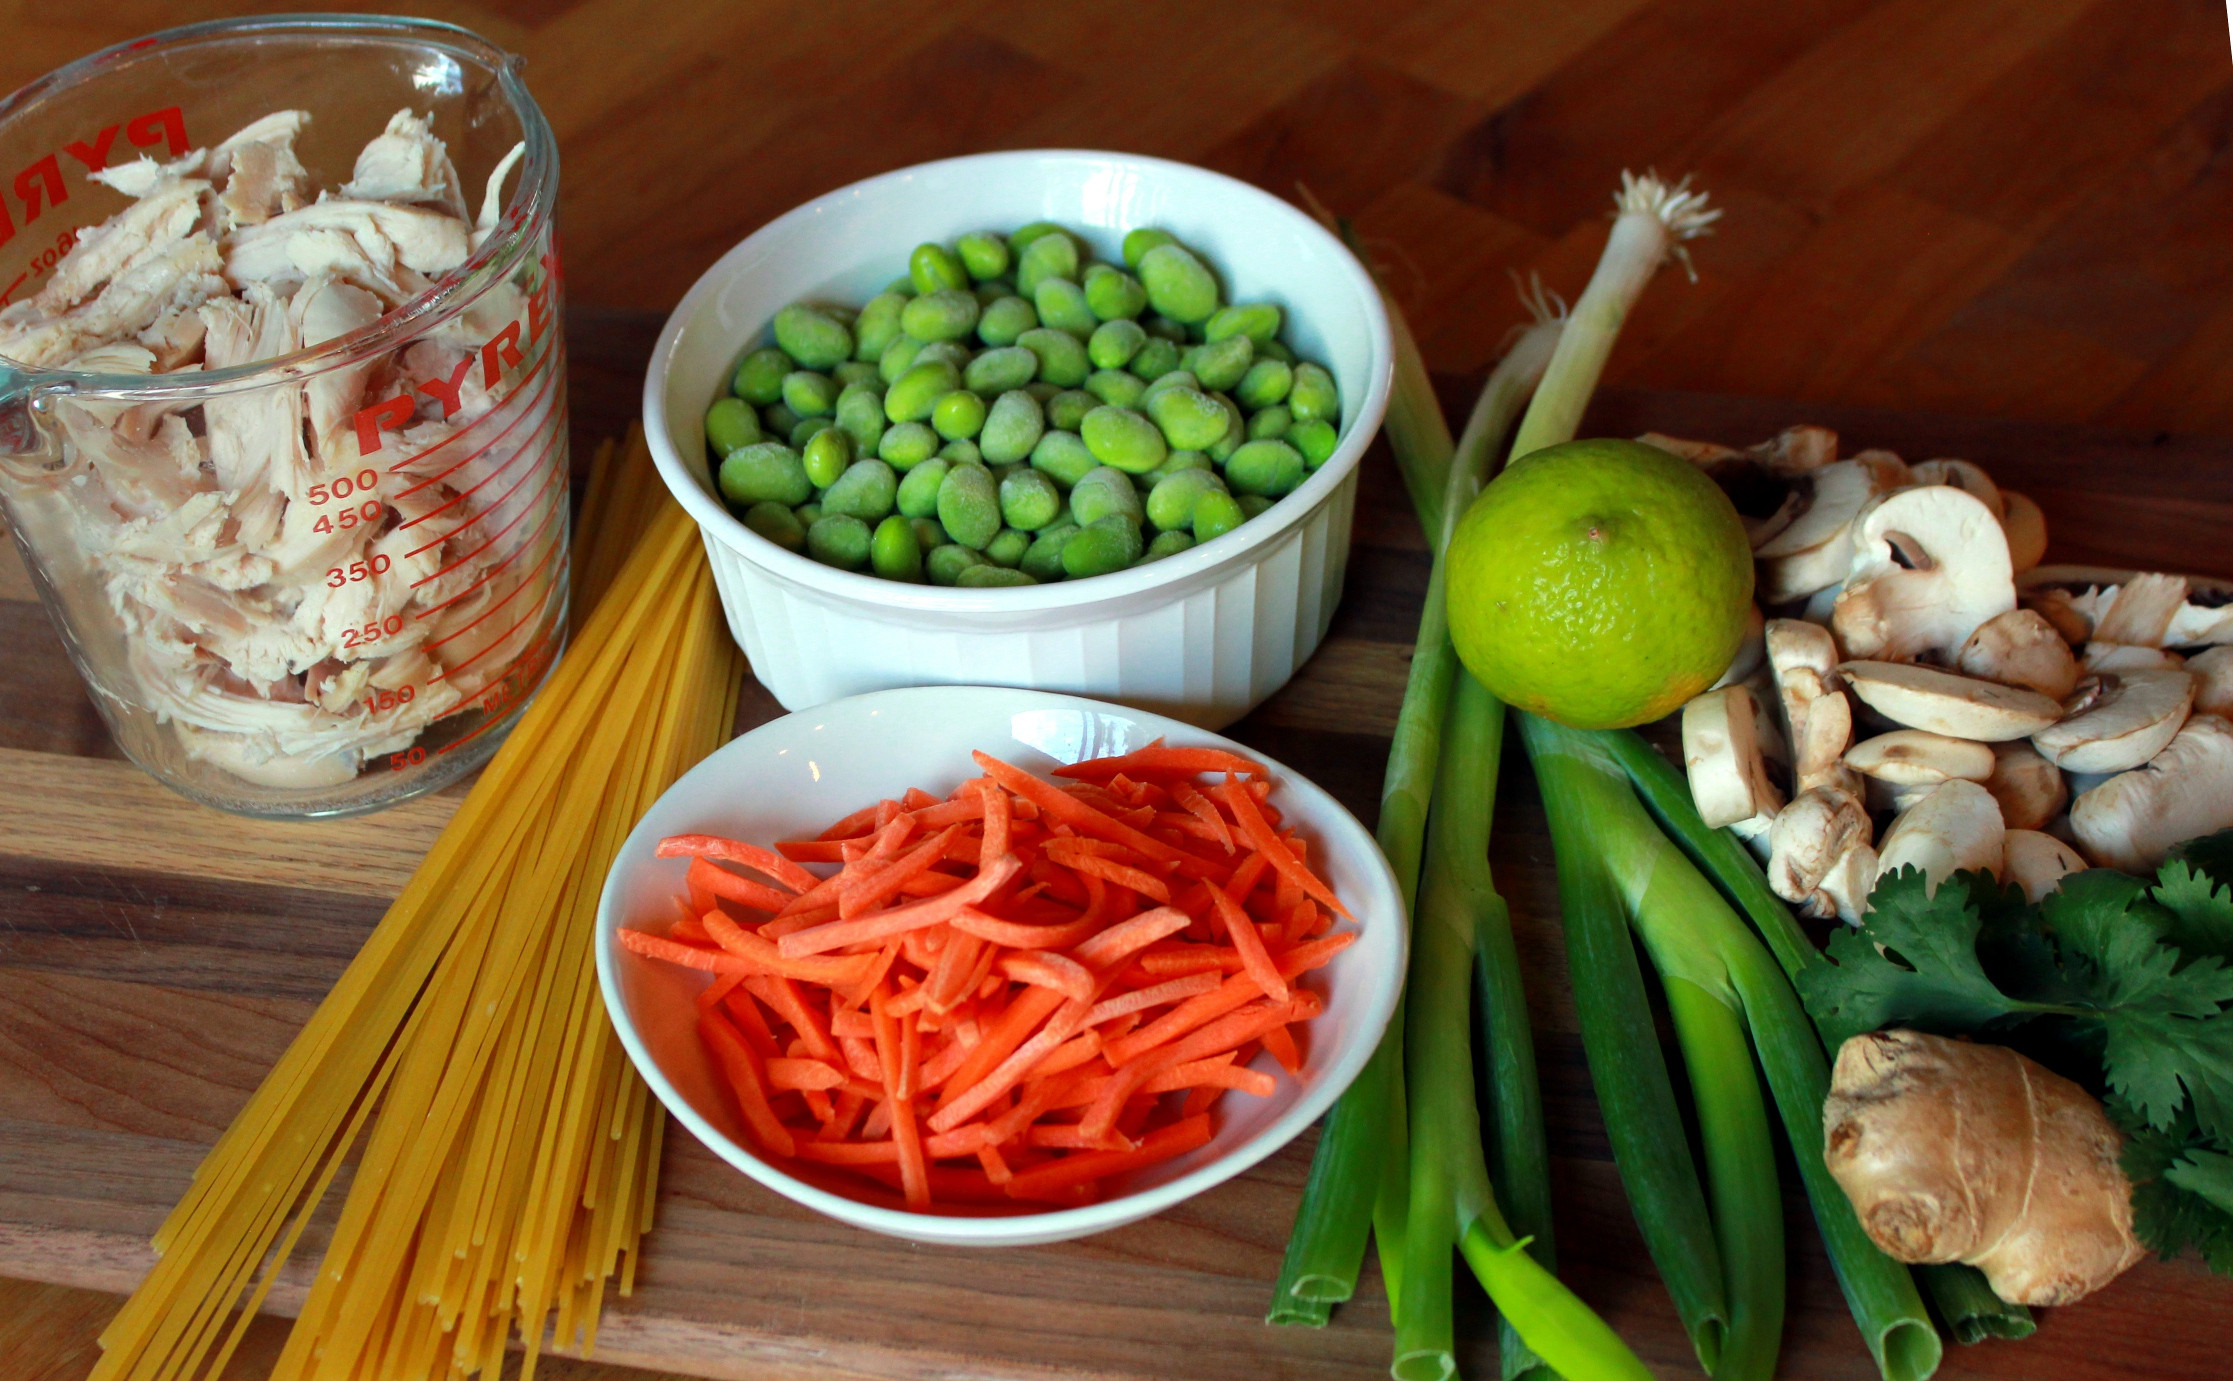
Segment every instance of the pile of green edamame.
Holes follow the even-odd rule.
[[[982,232],[915,248],[905,276],[857,310],[797,302],[774,316],[773,344],[748,351],[733,374],[733,393],[711,406],[704,427],[724,498],[757,534],[836,568],[959,587],[1021,585],[1103,574],[1177,553],[1232,529],[1296,488],[1336,450],[1340,400],[1329,371],[1299,359],[1278,339],[1284,316],[1277,304],[1226,304],[1212,268],[1166,231],[1139,227],[1123,238],[1124,266],[1092,261],[1083,238],[1045,221],[1004,236]]]

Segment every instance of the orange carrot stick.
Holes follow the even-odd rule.
[[[779,1053],[780,1045],[767,1024],[764,1013],[746,992],[732,992],[723,1002],[720,1009],[730,1017],[749,1044],[762,1059]]]
[[[714,973],[774,973],[813,982],[841,984],[856,981],[869,967],[862,960],[874,961],[872,956],[851,956],[833,960],[788,960],[779,955],[774,946],[756,936],[748,937],[766,948],[764,955],[755,949],[750,958],[729,951],[682,944],[643,932],[622,930],[618,938],[623,947],[635,953]]]
[[[746,988],[790,1024],[815,1058],[840,1064],[842,1057],[826,1021],[790,978],[773,975],[760,975],[746,979]]]
[[[843,847],[848,841],[780,841],[774,847],[787,858],[798,863],[839,863],[843,861]]]
[[[1166,906],[1138,914],[1111,926],[1074,947],[1071,953],[1078,961],[1095,970],[1109,970],[1145,947],[1185,928],[1189,921],[1186,913],[1174,907]]]
[[[769,1102],[758,1057],[721,1013],[711,1010],[700,1017],[699,1030],[735,1094],[747,1126],[765,1150],[787,1157],[796,1154],[796,1144],[791,1132],[777,1116]]]
[[[1259,1097],[1270,1097],[1276,1090],[1278,1084],[1272,1076],[1261,1071],[1234,1065],[1228,1056],[1179,1065],[1149,1079],[1141,1086],[1144,1093],[1163,1093],[1205,1086],[1243,1091]]]
[[[1024,771],[978,750],[972,756],[1000,785],[1038,806],[1043,813],[1067,823],[1079,832],[1125,844],[1154,861],[1183,865],[1194,861],[1187,855]]]
[[[1201,794],[1192,784],[1180,780],[1172,785],[1171,794],[1173,801],[1212,831],[1211,837],[1221,844],[1228,856],[1236,850],[1230,828],[1223,815],[1209,799]]]
[[[661,840],[655,851],[656,858],[695,857],[721,860],[750,867],[783,884],[789,891],[798,892],[814,887],[820,880],[778,852],[745,842],[709,835],[673,835]]]
[[[1171,901],[1170,887],[1163,880],[1141,870],[1104,857],[1087,854],[1066,862],[1074,871],[1112,883],[1149,897],[1161,905]]]
[[[979,1112],[1027,1076],[1080,1028],[1092,1001],[1074,999],[1067,1002],[1047,1023],[974,1086],[959,1090],[941,1104],[929,1121],[934,1131],[949,1131]]]
[[[1031,987],[1026,989],[1009,1004],[949,1080],[942,1087],[940,1111],[977,1084],[1014,1053],[1040,1026],[1069,1000],[1055,989]],[[943,1130],[934,1120],[934,1129]]]
[[[718,975],[709,986],[698,994],[695,1000],[698,1009],[701,1013],[719,1004],[748,976],[742,972],[732,972]]]
[[[1017,1172],[1004,1188],[1012,1197],[1032,1197],[1101,1179],[1128,1173],[1187,1153],[1208,1143],[1213,1134],[1207,1116],[1197,1116],[1160,1128],[1146,1136],[1136,1150],[1128,1152],[1086,1152]]]
[[[827,1090],[843,1086],[848,1081],[845,1072],[819,1059],[807,1058],[773,1057],[765,1061],[768,1087],[778,1090]]]
[[[904,883],[925,872],[940,861],[946,846],[958,827],[949,825],[945,830],[910,849],[891,862],[874,870],[864,867],[849,874],[839,890],[840,917],[851,920],[890,900]]]
[[[1215,974],[1199,973],[1177,978],[1100,1002],[1087,1014],[1086,1025],[1097,1026],[1106,1021],[1151,1007],[1178,1001],[1214,990],[1221,986],[1221,980]]]
[[[686,875],[686,883],[694,889],[702,889],[713,896],[738,902],[752,909],[773,913],[782,910],[793,898],[792,894],[730,873],[701,856],[693,856]],[[701,912],[712,907],[700,907]]]
[[[989,778],[981,781],[978,794],[982,809],[983,828],[981,856],[998,857],[1010,850],[1013,831],[1013,814],[1009,794]]]
[[[784,936],[779,943],[784,956],[796,958],[810,956],[857,943],[884,939],[949,920],[964,907],[983,901],[1018,871],[1019,864],[1012,854],[995,861],[964,886],[929,899],[859,919],[832,923]]]
[[[1057,950],[1068,949],[1103,929],[1102,920],[1090,917],[1055,925],[1030,924],[996,918],[975,907],[963,907],[949,922],[953,929],[993,945],[1011,948]]]
[[[1282,1026],[1266,1032],[1262,1039],[1265,1047],[1290,1074],[1299,1074],[1303,1059],[1289,1028]]]
[[[1267,856],[1273,866],[1305,892],[1346,919],[1353,917],[1328,886],[1309,871],[1277,835],[1254,794],[1236,778],[1229,778],[1211,788],[1212,794],[1226,805],[1250,845]]]
[[[1264,995],[1276,1001],[1284,1001],[1288,995],[1288,985],[1277,969],[1255,924],[1224,889],[1212,889],[1212,899],[1225,921],[1228,934],[1241,958],[1244,972],[1254,979]]]
[[[1003,955],[995,965],[1010,980],[1057,990],[1073,1000],[1088,1001],[1094,995],[1095,975],[1071,956],[1045,951],[1027,951]]]
[[[1266,771],[1262,764],[1225,750],[1203,747],[1150,747],[1119,755],[1094,759],[1053,769],[1054,775],[1073,779],[1100,780],[1122,773],[1138,776],[1144,773],[1181,773],[1189,776],[1201,773],[1238,773],[1264,775]]]

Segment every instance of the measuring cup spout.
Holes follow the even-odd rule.
[[[27,379],[19,372],[0,360],[0,455],[21,455],[37,449],[40,438],[30,414],[30,391]]]

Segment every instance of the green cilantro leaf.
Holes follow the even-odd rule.
[[[1894,1024],[1945,1032],[1969,1032],[2026,1012],[2031,1005],[2009,997],[1987,975],[1977,952],[1982,918],[1970,895],[1970,875],[1958,875],[1930,894],[1923,871],[1909,867],[1879,881],[1871,897],[1871,911],[1860,928],[1842,930],[1831,938],[1826,963],[1803,970],[1798,978],[1802,999],[1833,1049],[1847,1038]]]
[[[2198,870],[2189,860],[2175,858],[2162,866],[2153,897],[2172,917],[2165,938],[2188,957],[2214,955],[2233,960],[2233,888],[2217,886],[2210,874]]]
[[[2113,1097],[2107,1111],[2127,1134],[2121,1165],[2133,1186],[2134,1232],[2143,1243],[2169,1261],[2191,1246],[2216,1271],[2233,1276],[2233,1213],[2172,1179],[2173,1168],[2192,1163],[2196,1166],[2178,1177],[2211,1176],[2212,1167],[2201,1158],[2216,1155],[2188,1112],[2180,1115],[2169,1129],[2155,1129]]]
[[[2225,1213],[2233,1214],[2233,1156],[2217,1151],[2193,1149],[2167,1169],[2165,1177],[2178,1187],[2200,1196]]]

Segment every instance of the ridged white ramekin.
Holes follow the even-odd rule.
[[[1245,183],[1192,166],[1137,156],[1085,151],[1020,151],[932,162],[859,182],[790,211],[741,242],[701,277],[668,320],[654,355],[645,391],[646,432],[663,479],[700,526],[731,627],[759,679],[786,708],[797,709],[868,691],[927,684],[1001,684],[1116,700],[1214,729],[1235,721],[1285,683],[1323,639],[1345,577],[1359,461],[1385,410],[1393,362],[1387,319],[1371,276],[1335,238],[1296,208]],[[1006,231],[1045,218],[1085,234],[1100,259],[1118,260],[1121,235],[1139,225],[1161,226],[1206,255],[1234,301],[1275,301],[1286,311],[1285,341],[1334,373],[1343,402],[1340,448],[1302,487],[1256,519],[1175,557],[1110,575],[1035,587],[970,589],[905,584],[830,568],[764,540],[730,514],[712,486],[700,426],[744,347],[761,341],[776,310],[801,298],[861,303],[903,270],[913,246],[978,230]]]

